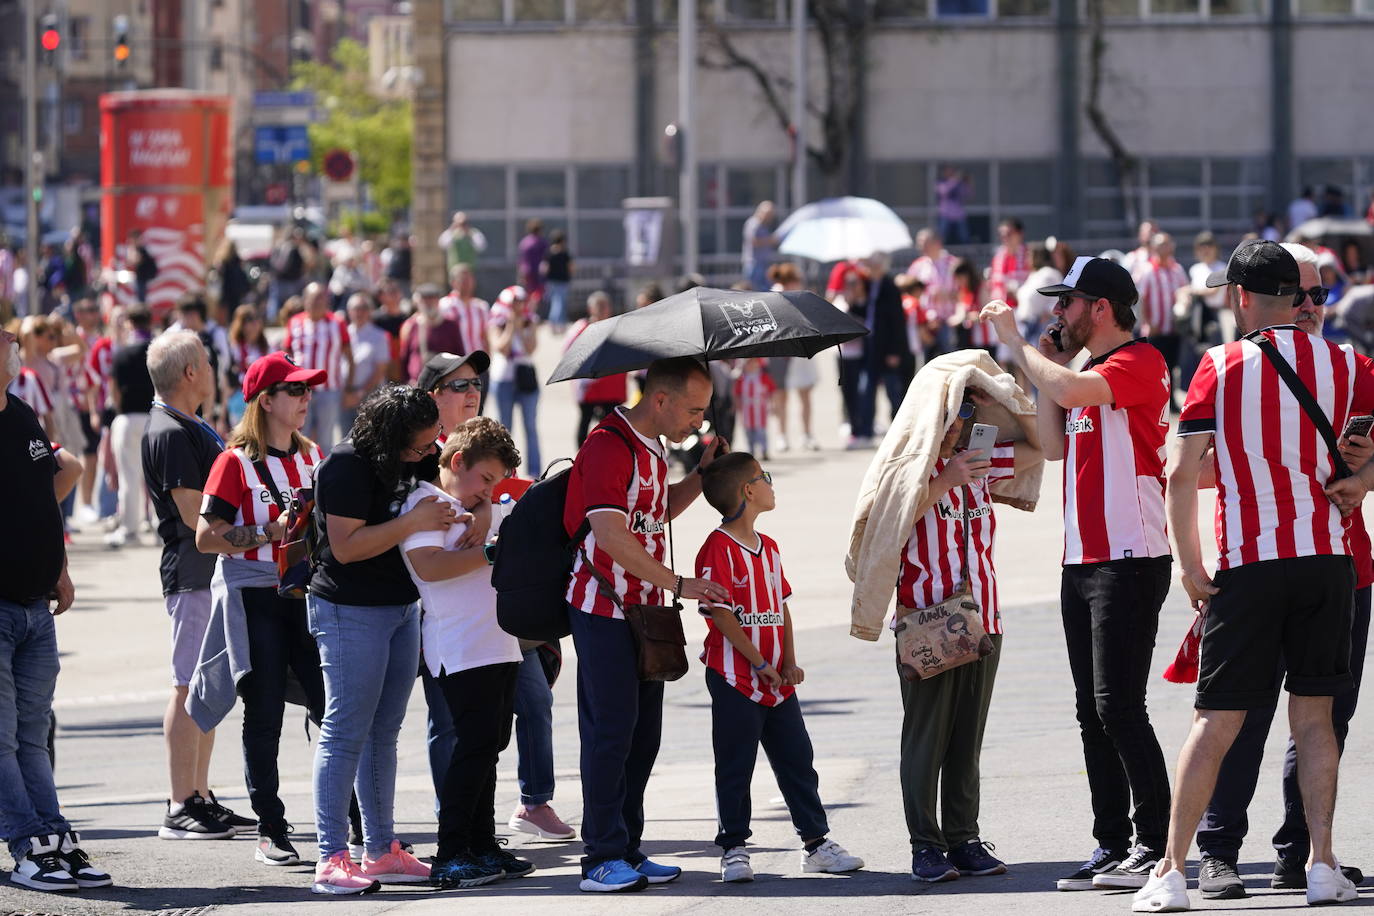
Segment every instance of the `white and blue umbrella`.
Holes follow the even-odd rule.
[[[839,197],[820,200],[803,206],[788,217],[779,227],[777,234],[782,240],[779,250],[781,254],[806,258],[824,263],[865,258],[877,252],[886,253],[912,247],[913,241],[905,222],[886,205],[876,200],[858,197]]]

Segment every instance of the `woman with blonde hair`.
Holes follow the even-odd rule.
[[[324,712],[324,691],[319,652],[308,627],[305,600],[279,594],[278,558],[290,501],[300,490],[312,488],[314,475],[323,458],[320,448],[300,433],[311,401],[311,387],[324,382],[325,372],[296,367],[280,352],[256,360],[243,377],[244,414],[208,475],[195,543],[202,552],[220,554],[212,584],[214,606],[210,627],[193,682],[191,713],[202,730],[212,728],[231,710],[236,693],[245,702],[242,735],[247,791],[258,822],[257,861],[270,866],[298,865],[302,862],[288,836],[290,829],[279,793],[277,758],[290,673],[302,688],[310,716],[319,722]]]

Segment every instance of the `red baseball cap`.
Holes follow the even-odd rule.
[[[282,382],[303,382],[309,385],[316,385],[324,382],[327,377],[327,371],[318,369],[306,369],[298,367],[285,352],[278,351],[267,355],[254,362],[245,374],[243,382],[243,394],[246,402],[262,391]]]

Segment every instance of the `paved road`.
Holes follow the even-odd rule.
[[[511,842],[540,867],[527,879],[496,887],[443,894],[386,889],[378,895],[339,903],[355,914],[511,911],[568,916],[619,907],[638,913],[712,912],[733,904],[761,913],[1126,913],[1127,895],[1056,894],[1052,881],[1091,851],[1090,818],[1056,599],[1060,547],[1057,473],[1047,475],[1044,503],[1034,515],[1001,508],[998,551],[1007,633],[983,760],[983,835],[1011,865],[1010,874],[931,887],[912,883],[897,773],[898,690],[888,644],[862,643],[847,636],[848,585],[841,566],[852,499],[870,454],[836,450],[834,389],[818,390],[824,454],[779,454],[768,464],[778,482],[780,508],[764,522],[782,549],[794,588],[799,658],[809,675],[802,694],[834,837],[869,863],[853,876],[801,876],[795,839],[768,769],[761,764],[755,788],[755,883],[728,887],[717,881],[707,695],[699,668],[668,688],[663,747],[650,789],[646,852],[687,869],[682,881],[613,903],[575,892],[577,844]],[[166,790],[160,724],[166,694],[168,629],[157,586],[156,553],[152,546],[107,553],[95,534],[81,533],[71,559],[80,600],[59,623],[64,670],[58,685],[58,779],[65,810],[119,886],[60,899],[0,884],[0,913],[291,914],[325,902],[308,894],[310,868],[272,869],[254,863],[252,840],[174,844],[155,839]],[[398,828],[425,856],[434,850],[432,798],[424,749],[424,700],[416,690],[401,740],[397,804]],[[1352,864],[1374,865],[1374,840],[1367,829],[1372,763],[1368,713],[1361,711],[1352,730],[1337,825],[1338,851]],[[1270,892],[1262,878],[1272,861],[1263,839],[1276,823],[1280,737],[1274,736],[1251,815],[1257,833],[1241,858],[1254,897],[1224,904],[1225,909],[1272,910],[1303,905],[1301,894]],[[311,747],[298,719],[287,727],[282,749],[283,796],[303,854],[314,853],[309,780]],[[557,810],[575,825],[580,819],[573,667],[556,689]],[[1171,762],[1187,728],[1190,693],[1155,676],[1151,709]],[[222,799],[245,811],[235,712],[223,726],[211,775]],[[545,455],[558,455],[572,434],[564,391],[548,392],[541,420]],[[1153,671],[1167,664],[1191,617],[1177,588],[1165,607]],[[686,565],[715,518],[700,504],[677,524],[679,566]],[[512,752],[502,766],[497,809],[507,814],[516,797]],[[692,619],[688,639],[697,642],[704,628]]]

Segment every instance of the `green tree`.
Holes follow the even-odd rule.
[[[407,99],[386,98],[373,93],[370,80],[368,50],[356,41],[346,38],[337,44],[328,63],[310,61],[297,63],[292,66],[292,88],[314,91],[325,119],[309,126],[313,163],[317,171],[321,170],[324,154],[337,147],[354,153],[358,160],[361,180],[371,186],[373,197],[384,212],[395,214],[408,208],[411,200],[411,141],[413,125],[411,102]]]

